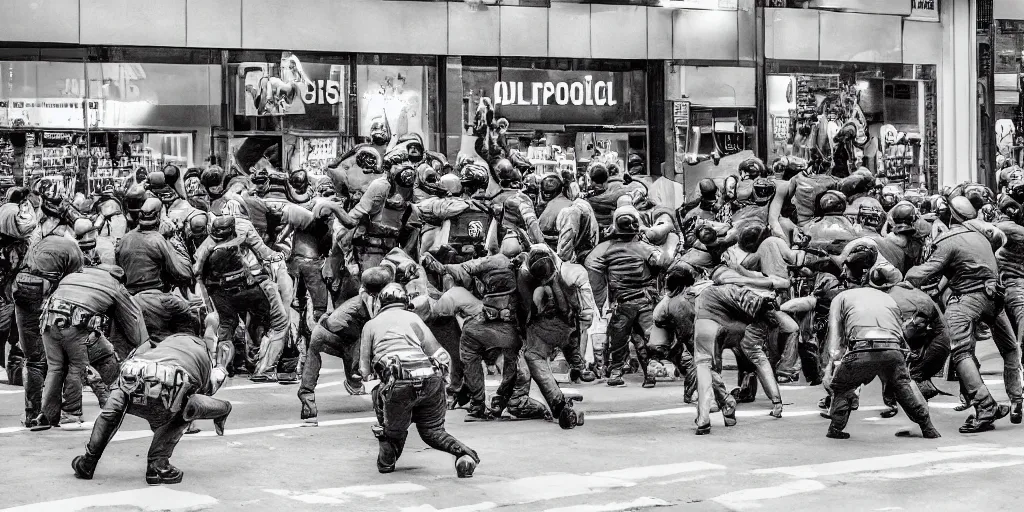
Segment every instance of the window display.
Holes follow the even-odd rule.
[[[357,73],[358,107],[359,111],[358,134],[363,137],[369,136],[372,125],[382,123],[387,127],[391,134],[392,144],[404,135],[411,134],[420,134],[428,150],[436,149],[438,145],[434,142],[434,132],[430,106],[429,93],[433,73],[430,68],[424,66],[386,65],[358,65]]]

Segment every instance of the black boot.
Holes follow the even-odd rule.
[[[573,401],[582,401],[582,397],[578,395],[574,395],[565,397],[563,402],[555,406],[552,412],[556,414],[560,428],[567,430],[584,425],[584,413],[575,411],[573,405]]]
[[[190,397],[184,410],[183,416],[186,421],[192,421],[198,419],[213,419],[216,432],[218,436],[223,436],[225,422],[232,409],[231,403],[227,401],[199,394]]]
[[[165,461],[149,462],[147,466],[146,480],[148,484],[152,485],[165,484],[176,484],[181,482],[183,477],[183,472],[169,463],[166,459]]]
[[[95,469],[98,463],[99,459],[90,454],[87,449],[86,455],[82,456],[77,456],[72,462],[72,467],[75,473],[75,476],[80,479],[90,480],[93,478]]]

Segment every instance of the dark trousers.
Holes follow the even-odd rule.
[[[144,395],[140,388],[130,395],[120,388],[115,388],[102,411],[95,421],[91,437],[87,445],[87,454],[98,460],[120,426],[126,414],[131,414],[148,421],[154,434],[148,454],[148,463],[160,463],[168,461],[189,423],[183,419],[181,412],[173,413],[159,400],[147,400],[145,404],[133,403],[132,399]]]
[[[504,324],[500,322],[482,322],[476,319],[471,319],[465,323],[460,345],[460,356],[464,369],[464,382],[473,404],[484,404],[486,397],[484,372],[482,364],[485,354],[494,349],[500,349],[503,356],[502,380],[496,392],[499,397],[511,398],[516,383],[519,355],[522,343],[512,324]],[[488,324],[495,324],[495,329],[488,328]]]
[[[633,341],[642,370],[646,376],[648,358],[646,345],[650,337],[650,332],[654,325],[653,317],[654,303],[645,297],[644,299],[634,300],[616,303],[608,323],[607,329],[608,349],[605,354],[607,361],[607,365],[613,373],[622,369],[628,358],[630,340]]]
[[[271,319],[271,307],[265,291],[258,284],[246,287],[232,288],[209,287],[208,292],[219,317],[218,336],[218,341],[222,348],[217,351],[230,349],[231,354],[239,352],[248,356],[244,343],[241,347],[234,346],[235,338],[234,333],[244,315],[248,314],[250,325],[254,327],[263,325]],[[260,340],[258,335],[251,340],[255,344],[259,344]]]
[[[360,348],[358,339],[344,340],[318,324],[314,329],[311,338],[301,376],[301,382],[297,393],[302,405],[301,419],[317,417],[318,413],[315,401],[315,390],[322,365],[322,352],[342,359],[347,380],[350,386],[358,389],[362,383],[359,378],[354,377],[358,372],[359,354]]]
[[[69,327],[61,329],[54,326],[44,327],[43,338],[47,362],[47,372],[43,389],[42,412],[53,425],[59,421],[62,407],[71,414],[82,415],[82,389],[89,360],[87,342],[90,331],[83,327]]]
[[[856,399],[856,388],[871,382],[876,376],[880,379],[885,389],[891,390],[900,406],[904,409],[911,420],[923,427],[930,423],[928,406],[918,387],[912,380],[903,353],[898,350],[880,350],[876,351],[847,352],[836,370],[832,382],[831,428],[842,431],[847,426],[851,410],[851,401]]]
[[[38,415],[41,411],[44,382],[47,375],[47,359],[40,330],[39,319],[42,309],[43,293],[41,288],[37,289],[23,287],[19,287],[14,291],[15,311],[15,318],[18,330],[20,347],[24,355],[25,364],[23,378],[25,397],[25,407],[26,417],[30,419]]]
[[[979,324],[987,324],[991,329],[993,339],[1004,363],[1003,375],[1005,390],[1011,401],[1021,400],[1022,394],[1021,359],[1021,348],[1004,311],[996,311],[996,303],[983,292],[950,296],[946,306],[945,315],[952,346],[952,360],[970,403],[975,404],[978,420],[985,420],[991,418],[997,409],[997,405],[984,382],[974,361],[976,338],[975,333]],[[1015,292],[1011,292],[1011,304],[1015,301],[1014,296]]]
[[[313,304],[313,318],[315,322],[326,312],[328,304],[328,289],[322,275],[323,259],[312,259],[300,256],[293,256],[288,263],[288,273],[294,278],[296,285],[296,296],[300,301],[300,311],[305,311],[307,293]],[[305,315],[300,315],[300,331],[305,323]],[[312,330],[306,326],[307,332]]]
[[[537,385],[554,415],[560,414],[565,399],[551,371],[550,361],[556,350],[562,350],[569,365],[575,368],[582,367],[582,359],[579,348],[579,332],[576,327],[557,317],[541,317],[535,319],[528,325],[524,353],[524,358],[531,377]]]
[[[473,454],[472,450],[446,431],[444,427],[447,404],[444,379],[438,374],[418,382],[402,380],[397,381],[390,385],[379,385],[372,390],[372,397],[375,411],[378,421],[383,428],[383,438],[379,438],[380,446],[378,465],[393,465],[401,455],[407,438],[410,425],[414,423],[421,438],[427,445],[435,449],[449,453],[457,457]]]

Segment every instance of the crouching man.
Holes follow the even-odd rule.
[[[217,434],[223,435],[225,421],[231,410],[230,402],[212,398],[227,376],[223,367],[214,367],[205,342],[200,337],[184,334],[174,334],[157,344],[150,342],[144,344],[131,354],[121,366],[121,374],[103,410],[96,420],[84,456],[78,456],[71,462],[77,478],[91,479],[104,450],[119,428],[126,413],[148,420],[154,434],[148,456],[146,479],[148,484],[174,484],[182,482],[183,472],[169,463],[169,458],[190,422],[199,419],[213,419]]]

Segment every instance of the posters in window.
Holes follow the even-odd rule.
[[[415,133],[423,136],[424,142],[429,145],[428,126],[426,120],[426,107],[423,97],[426,78],[424,68],[417,66],[383,66],[367,65],[357,67],[357,85],[359,93],[359,135],[368,136],[373,121],[384,118],[390,126],[394,140],[406,134]]]
[[[345,66],[333,64],[304,64],[293,52],[283,52],[280,63],[245,62],[238,65],[236,78],[238,82],[235,115],[261,116],[303,115],[327,111],[336,118],[342,115],[344,103]]]

